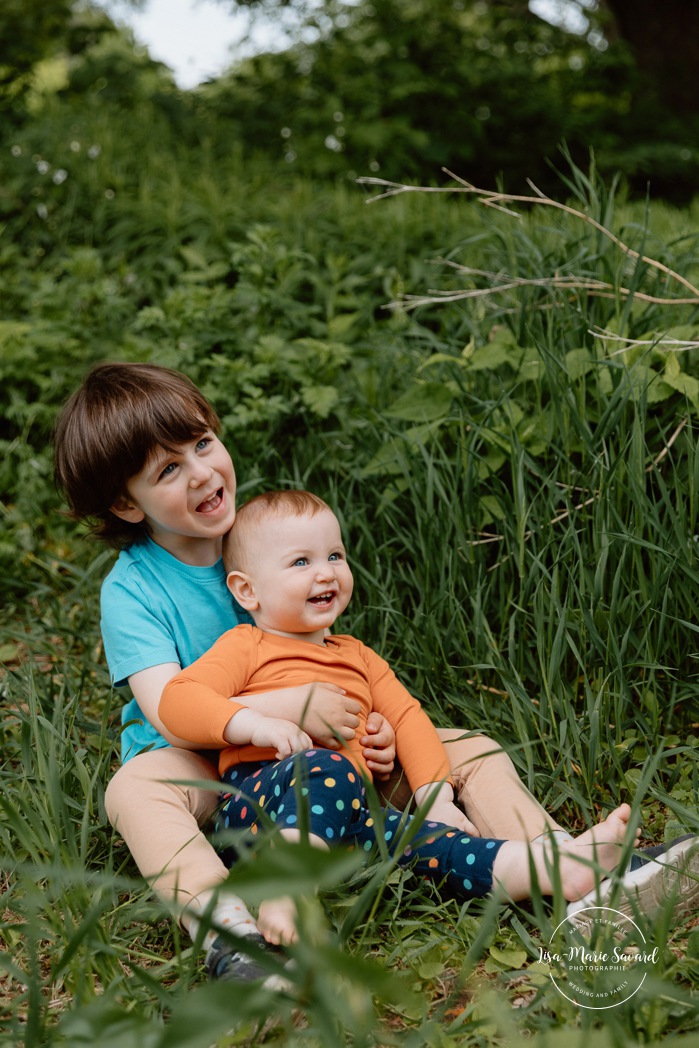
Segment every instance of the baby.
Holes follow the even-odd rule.
[[[345,842],[370,851],[379,830],[389,849],[401,848],[400,863],[412,863],[420,873],[445,882],[448,892],[462,898],[482,896],[496,890],[515,900],[530,896],[533,871],[541,893],[554,893],[550,843],[482,839],[454,801],[448,761],[432,723],[383,659],[356,638],[327,632],[352,598],[353,582],[338,522],[330,507],[316,496],[304,491],[277,491],[258,496],[240,508],[223,550],[229,590],[256,623],[229,630],[210,650],[166,685],[158,712],[169,731],[203,746],[221,745],[219,772],[231,789],[219,813],[218,827],[259,832],[262,824],[276,823],[285,838],[298,839],[299,804],[305,807],[310,842],[323,848]],[[370,775],[355,739],[349,740],[341,753],[321,748],[295,723],[263,714],[229,698],[318,680],[336,683],[361,704],[359,738],[369,712],[376,709],[388,718],[395,729],[397,754],[413,791],[422,822],[406,848],[400,830],[402,813],[384,808],[384,826],[376,826],[366,803],[363,777]],[[558,874],[565,899],[575,901],[595,886],[595,867],[611,870],[618,862],[621,844],[629,830],[630,807],[624,803],[593,829],[558,847]],[[296,935],[294,902],[278,898],[261,903],[258,925],[268,942],[291,943]]]

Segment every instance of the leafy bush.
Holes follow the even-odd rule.
[[[341,515],[357,580],[357,597],[344,624],[388,656],[437,721],[486,730],[506,745],[527,783],[562,822],[578,826],[628,795],[654,835],[697,828],[695,612],[697,597],[696,304],[667,305],[678,277],[696,282],[695,242],[685,232],[696,217],[662,208],[652,233],[643,209],[621,205],[593,178],[574,171],[567,186],[577,214],[541,202],[520,219],[440,194],[411,193],[367,208],[358,190],[270,182],[234,158],[213,173],[156,140],[137,159],[106,147],[81,169],[81,193],[103,202],[92,217],[57,205],[52,229],[8,215],[0,279],[6,310],[0,330],[3,554],[0,569],[10,622],[1,653],[6,664],[0,845],[8,881],[3,897],[4,1022],[15,1043],[164,1045],[321,1044],[479,1045],[526,1035],[543,1047],[579,1024],[587,1036],[615,1044],[696,1031],[694,944],[682,929],[642,926],[664,957],[663,976],[598,1029],[595,1015],[574,1014],[533,961],[553,915],[536,902],[531,909],[444,902],[435,889],[378,861],[366,871],[344,870],[349,891],[327,891],[328,933],[316,908],[308,913],[290,1000],[204,985],[197,955],[147,897],[122,846],[109,832],[100,803],[119,733],[98,641],[97,591],[110,559],[63,519],[50,477],[50,431],[59,406],[93,360],[146,358],[181,368],[203,387],[222,415],[245,494],[279,483],[303,484],[329,497]],[[268,885],[314,872],[289,858],[238,871],[246,891],[263,870]],[[35,188],[36,163],[5,153],[18,195]],[[111,156],[119,157],[120,193],[103,197]],[[64,141],[67,124],[45,122],[45,142]],[[446,246],[446,264],[437,269],[424,260]],[[608,233],[626,240],[645,260],[621,249]],[[409,311],[382,308],[398,298]]]

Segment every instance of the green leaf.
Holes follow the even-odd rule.
[[[596,362],[591,355],[588,349],[584,348],[580,348],[569,351],[565,356],[565,363],[567,372],[572,380],[577,380],[594,368]]]
[[[499,327],[491,330],[488,342],[474,349],[467,357],[469,367],[473,370],[495,370],[506,363],[517,368],[524,352],[518,344],[512,332],[507,327]]]
[[[205,270],[210,262],[203,252],[191,245],[181,245],[179,250],[184,260],[191,269]]]
[[[263,850],[250,861],[239,861],[229,873],[228,886],[254,905],[267,898],[288,894],[299,896],[306,894],[312,896],[318,888],[340,885],[361,866],[364,856],[359,853],[336,849],[326,852],[301,842],[290,845],[280,841],[274,847]]]
[[[479,505],[482,511],[481,524],[484,525],[496,521],[501,521],[506,519],[506,513],[500,501],[496,496],[490,495],[485,495],[481,497]]]
[[[7,642],[0,645],[0,663],[14,662],[18,658],[20,650],[20,645],[16,642]]]
[[[304,404],[319,417],[324,419],[328,417],[339,402],[339,395],[337,389],[332,386],[309,386],[301,390],[301,399]]]
[[[665,362],[664,377],[666,381],[671,382],[671,380],[678,377],[681,373],[681,368],[678,356],[675,352],[669,352],[665,354]]]
[[[0,345],[17,338],[22,338],[28,334],[33,329],[30,323],[20,321],[2,320],[0,323]]]
[[[613,393],[614,387],[614,382],[610,368],[606,368],[600,372],[598,381],[600,390],[604,395],[609,396]]]
[[[526,962],[528,956],[526,951],[513,948],[501,948],[493,945],[489,949],[490,956],[499,966],[505,970],[520,970]]]
[[[685,395],[695,409],[699,414],[699,380],[682,372],[672,376],[664,375],[664,384]]]
[[[406,451],[412,453],[417,448],[425,444],[430,435],[439,431],[441,424],[441,419],[421,425],[411,427],[404,432],[393,437],[381,446],[361,472],[361,476],[365,477],[379,473],[395,475],[404,472],[406,464]]]
[[[479,477],[484,478],[498,473],[510,456],[505,454],[496,447],[491,446],[488,451],[487,455],[479,461],[478,468]]]
[[[439,961],[427,961],[419,965],[417,971],[421,978],[427,981],[433,980],[439,977],[444,972],[444,964]]]
[[[418,372],[421,372],[427,368],[437,364],[443,364],[458,365],[462,367],[465,365],[464,357],[469,355],[465,350],[461,357],[457,357],[451,354],[440,352],[433,354],[418,367]]]
[[[642,363],[636,363],[627,373],[635,397],[645,396],[649,404],[661,403],[669,398],[673,393],[673,387],[667,382],[663,380],[655,370]]]
[[[546,372],[546,366],[537,347],[527,347],[524,351],[520,361],[519,370],[520,377],[525,380],[536,382],[541,380],[544,376]]]
[[[353,325],[355,324],[362,314],[358,311],[354,312],[339,314],[331,318],[328,322],[328,335],[331,340],[342,339]]]
[[[427,382],[415,385],[390,406],[385,412],[388,417],[417,422],[428,422],[443,418],[450,411],[454,395],[451,385]]]

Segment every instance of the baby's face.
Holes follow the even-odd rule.
[[[322,636],[346,607],[352,595],[353,579],[348,563],[338,521],[330,510],[320,510],[314,514],[294,515],[272,515],[261,523],[252,539],[246,573],[250,580],[257,604],[252,613],[257,626],[262,629],[284,635],[315,634]]]

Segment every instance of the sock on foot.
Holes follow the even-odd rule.
[[[221,898],[215,905],[211,914],[211,926],[206,933],[202,942],[202,947],[208,956],[221,929],[229,930],[240,936],[258,936],[259,932],[255,920],[241,901],[235,898],[229,899]],[[192,939],[196,939],[202,920],[200,916],[190,915],[188,922],[188,930]]]

